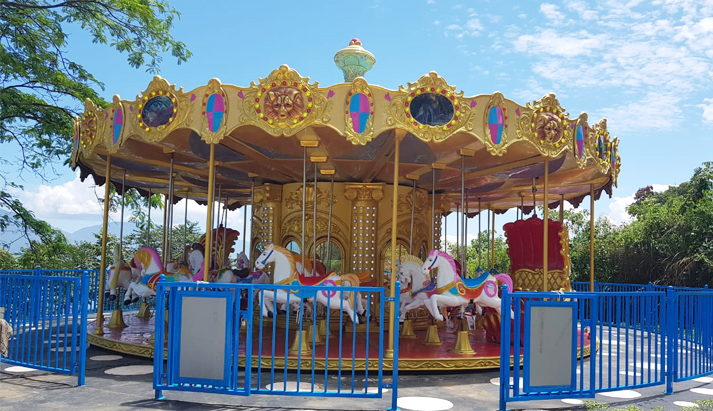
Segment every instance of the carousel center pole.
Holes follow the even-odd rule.
[[[594,184],[590,184],[590,292],[594,292],[594,228],[595,224],[594,215],[594,204],[595,200],[594,195]]]
[[[390,287],[389,318],[389,337],[388,348],[385,354],[386,357],[393,358],[395,318],[395,308],[394,300],[395,295],[397,244],[398,195],[399,181],[398,183],[399,173],[400,149],[401,140],[404,136],[404,134],[397,132],[395,136],[394,167],[393,199],[392,204],[391,250],[391,264]]]
[[[109,209],[110,188],[111,166],[111,155],[107,155],[105,174],[105,187],[104,208],[102,238],[102,248],[99,275],[99,291],[97,312],[96,325],[94,332],[95,335],[103,335],[104,316],[103,311],[105,279],[106,263],[107,240]]]
[[[210,256],[212,248],[212,224],[214,191],[215,179],[215,144],[210,144],[209,171],[209,177],[207,201],[207,220],[206,224],[207,228],[205,250],[208,250],[208,255],[204,255],[204,276],[203,281],[208,282],[210,263]]]
[[[481,235],[481,222],[482,210],[481,199],[482,198],[478,197],[478,269],[475,271],[481,271],[482,267],[481,262],[481,252],[482,248]]]
[[[545,160],[544,187],[544,203],[543,220],[544,224],[543,237],[543,291],[549,291],[548,274],[548,232],[549,204],[548,200],[549,182],[549,160],[547,157]]]
[[[329,212],[328,219],[327,242],[327,272],[331,271],[331,256],[332,258],[331,249],[331,231],[332,225],[333,203],[334,179],[335,170],[321,170],[322,174],[331,176],[330,187]]]
[[[300,253],[302,256],[302,268],[300,274],[305,274],[306,260],[306,254],[304,250],[305,246],[306,205],[306,177],[307,147],[306,145],[303,145],[303,173],[302,196],[302,219],[301,244]]]

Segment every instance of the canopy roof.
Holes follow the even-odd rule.
[[[483,207],[500,211],[526,204],[530,208],[533,203],[533,178],[537,179],[537,203],[542,205],[545,159],[549,159],[549,198],[553,204],[563,198],[577,206],[593,184],[597,197],[615,185],[620,167],[617,138],[610,139],[605,118],[590,126],[586,112],[571,118],[553,94],[521,106],[498,93],[467,97],[434,71],[393,91],[370,83],[360,76],[350,82],[321,87],[285,65],[246,87],[224,84],[217,79],[187,92],[158,76],[131,101],[114,96],[113,103],[103,110],[87,99],[82,117],[76,119],[72,168],[80,167],[82,179],[91,174],[99,185],[104,183],[107,156],[111,155],[111,180],[119,187],[126,170],[126,187],[159,193],[168,193],[170,164],[173,157],[176,196],[205,202],[208,189],[210,144],[215,144],[216,182],[233,207],[249,203],[251,181],[279,184],[302,181],[304,143],[308,145],[307,181],[314,179],[312,160],[317,161],[321,180],[327,180],[332,169],[337,182],[393,183],[395,140],[401,138],[399,184],[411,185],[414,178],[418,186],[430,192],[435,172],[437,193],[451,193],[454,203],[460,202],[462,163],[464,167],[470,212],[477,212],[479,198]]]

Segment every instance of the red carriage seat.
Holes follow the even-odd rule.
[[[525,290],[551,290],[570,289],[569,278],[570,271],[569,240],[568,232],[565,226],[559,221],[548,220],[548,285],[543,285],[543,233],[544,225],[543,220],[537,217],[532,217],[526,220],[521,220],[503,225],[507,240],[509,257],[511,261],[510,272],[515,288]]]

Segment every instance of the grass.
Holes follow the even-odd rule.
[[[623,408],[613,408],[608,404],[601,403],[594,401],[585,401],[584,405],[588,411],[604,410],[615,411],[643,411],[643,409],[634,405],[630,405]],[[698,405],[698,408],[694,407],[679,407],[681,411],[713,411],[713,400],[695,400],[694,403]],[[664,411],[664,406],[653,409],[653,411]]]

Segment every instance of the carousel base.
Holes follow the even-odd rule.
[[[484,330],[480,329],[469,333],[469,342],[474,354],[460,354],[452,352],[457,343],[458,331],[448,332],[444,326],[437,329],[442,345],[424,345],[427,330],[415,331],[416,339],[400,339],[399,358],[399,370],[413,371],[418,370],[465,370],[496,369],[500,368],[500,345],[487,342]],[[103,335],[95,335],[96,322],[88,326],[88,342],[93,345],[121,353],[152,358],[154,354],[153,338],[154,328],[154,316],[147,320],[137,317],[135,313],[123,313],[124,321],[127,327],[109,328],[109,317],[104,320]],[[378,368],[378,327],[373,327],[368,343],[369,349],[366,351],[367,341],[365,332],[357,332],[355,338],[351,331],[343,333],[341,349],[342,368],[351,370],[353,362],[355,370],[365,370],[368,361],[369,370]],[[302,353],[301,358],[289,352],[294,339],[295,331],[290,328],[288,338],[285,338],[285,330],[277,328],[274,349],[275,356],[274,367],[279,368],[297,369],[301,363],[301,369],[312,369],[313,354]],[[253,338],[253,367],[271,368],[273,364],[272,357],[273,349],[271,332],[273,327],[266,327],[261,346],[258,336]],[[326,365],[330,370],[337,370],[340,356],[338,334],[329,339],[329,363],[325,364],[325,355],[326,345],[317,345],[314,351],[314,369],[324,370]],[[383,364],[385,371],[392,368],[392,359],[385,356]],[[585,338],[584,356],[589,356],[589,339]],[[384,341],[384,352],[386,352],[388,337],[385,330]],[[241,347],[240,364],[244,366],[244,353]],[[361,354],[352,359],[352,351]]]

